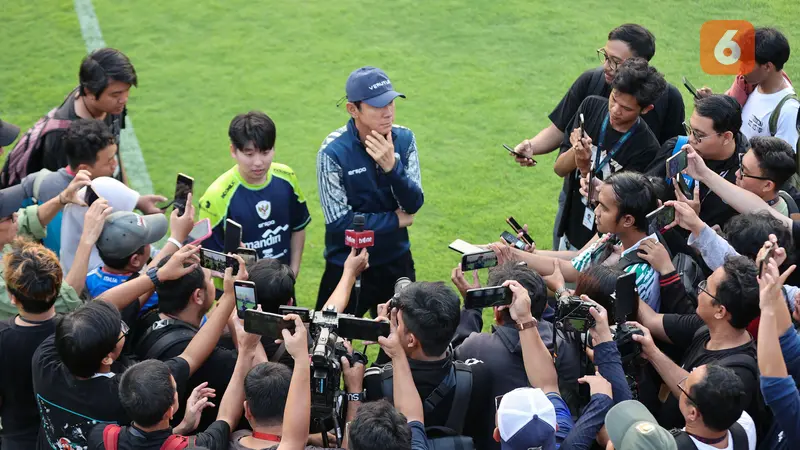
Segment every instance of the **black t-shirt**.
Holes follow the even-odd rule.
[[[233,349],[224,347],[218,344],[207,359],[188,380],[187,388],[183,393],[179,392],[180,408],[176,413],[173,425],[177,425],[183,417],[187,398],[195,387],[204,382],[208,382],[208,387],[215,389],[216,398],[221,399],[226,389],[234,370],[238,353]],[[160,318],[157,310],[150,312],[138,320],[136,326],[136,334],[142,333]],[[164,361],[178,356],[184,352],[190,341],[185,340],[167,349],[159,358]],[[217,410],[208,408],[203,411],[198,429],[205,429],[216,420]],[[156,331],[159,335],[176,332],[177,326],[168,326]],[[141,348],[142,341],[137,343],[136,354],[141,355],[146,354],[146,349]],[[162,339],[170,339],[168,336]],[[148,338],[149,342],[153,341]]]
[[[701,210],[700,218],[710,226],[718,225],[722,228],[729,219],[739,213],[721,199],[705,185],[701,184],[700,189]],[[713,171],[721,176],[732,184],[736,184],[736,175],[739,165],[739,155],[747,152],[749,146],[746,137],[739,132],[736,139],[736,148],[734,153],[728,158],[724,160],[705,160],[706,165]],[[648,174],[666,178],[666,159],[672,156],[677,137],[668,140],[662,145],[657,158],[647,169]],[[675,199],[674,190],[669,190],[667,200]]]
[[[31,363],[34,353],[41,343],[55,331],[55,318],[35,326],[20,326],[15,323],[15,317],[0,323],[0,400],[0,416],[2,420],[2,428],[0,434],[3,438],[3,450],[31,449],[31,444],[35,445],[39,428],[40,418],[34,395],[31,370]]]
[[[752,418],[757,418],[757,393],[760,388],[757,374],[739,365],[732,364],[729,359],[733,355],[742,354],[752,357],[755,365],[756,351],[755,342],[752,340],[746,344],[733,348],[721,350],[707,350],[706,346],[710,339],[710,333],[700,317],[694,314],[679,315],[675,314],[669,314],[663,316],[663,326],[668,338],[679,348],[686,348],[681,363],[681,367],[688,372],[697,367],[710,363],[714,363],[731,368],[741,379],[744,384],[744,389],[749,395],[745,408]],[[659,424],[668,429],[685,427],[685,421],[679,409],[677,397],[670,395],[662,407],[658,419]]]
[[[68,163],[63,140],[66,130],[53,130],[45,135],[42,145],[42,167],[29,167],[29,173],[32,173],[42,168],[44,168],[54,171],[67,166]],[[76,93],[79,91],[76,89],[71,92],[56,112],[53,118],[68,120],[77,120],[81,118],[76,114],[75,109]],[[121,129],[124,128],[124,120],[127,110],[123,110],[123,113],[118,115],[107,114],[104,121],[114,136],[117,144],[119,145]],[[120,174],[116,177],[121,180],[121,170]],[[119,153],[116,160],[119,161]]]
[[[657,140],[645,123],[640,120],[638,126],[607,163],[596,171],[598,179],[603,179],[612,173],[624,170],[642,172],[658,156],[659,148]],[[583,225],[585,212],[587,207],[580,193],[579,171],[576,169],[565,177],[565,189],[567,196],[564,211],[559,229],[559,235],[565,234],[572,246],[582,248],[596,233],[596,224],[590,229]],[[584,100],[578,109],[578,113],[583,113],[585,120],[585,131],[591,137],[593,147],[600,145],[601,127],[608,114],[608,98],[590,96]],[[625,133],[617,132],[609,123],[603,144],[603,152],[596,164],[603,163],[612,149]],[[560,155],[572,148],[569,138],[572,129],[580,127],[577,113],[575,119],[566,132],[560,150]],[[594,149],[592,157],[596,158]]]
[[[579,76],[549,116],[550,121],[560,130],[566,131],[576,114],[581,103],[588,97],[594,95],[608,98],[612,89],[605,81],[602,67],[588,70]],[[685,133],[682,124],[685,119],[685,109],[682,96],[675,86],[668,84],[667,89],[654,105],[654,109],[642,117],[660,144],[673,137]]]
[[[472,391],[462,433],[473,438],[476,449],[488,448],[495,424],[494,417],[495,409],[490,389],[491,382],[488,369],[482,361],[476,360],[468,360],[472,373]],[[421,361],[409,359],[413,380],[420,396],[423,401],[439,386],[451,370],[453,358],[452,353],[443,359],[436,361]],[[454,388],[441,402],[435,409],[432,414],[425,414],[424,423],[426,427],[445,425],[455,393]],[[364,382],[367,401],[377,400],[384,397],[381,384],[381,375],[366,375]]]
[[[97,374],[89,379],[79,379],[72,375],[60,359],[55,346],[55,338],[52,334],[39,347],[34,354],[32,365],[32,379],[35,393],[41,415],[41,425],[37,447],[41,450],[55,448],[63,448],[71,443],[71,448],[86,445],[90,431],[97,424],[111,423],[128,424],[130,420],[119,402],[118,390],[121,374]],[[179,393],[184,391],[189,374],[189,364],[180,357],[165,361],[168,366],[176,382]]]
[[[144,432],[134,425],[123,427],[119,435],[118,450],[159,450],[172,433],[172,428],[150,432]],[[231,430],[227,422],[220,420],[214,422],[204,431],[188,438],[189,447],[195,446],[208,448],[210,450],[227,450]],[[105,450],[103,439],[103,433],[105,426],[97,426],[92,431],[89,437],[89,450]]]

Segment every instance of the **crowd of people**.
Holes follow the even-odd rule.
[[[754,30],[755,64],[751,72],[737,76],[725,95],[699,88],[688,120],[680,92],[649,62],[655,53],[655,37],[641,25],[625,24],[613,29],[598,54],[602,65],[582,73],[549,116],[550,126],[515,147],[513,156],[522,168],[537,166],[535,156],[559,150],[553,171],[564,180],[553,232],[553,251],[501,241],[484,245],[498,264],[488,269],[488,285],[507,292],[493,309],[491,332],[484,332],[483,310],[461,302],[480,286],[478,272],[453,268],[450,282],[416,282],[408,231],[424,201],[416,139],[412,130],[394,124],[394,101],[400,96],[384,71],[370,66],[352,71],[344,87],[348,122],[324,138],[317,157],[317,180],[325,226],[325,265],[315,309],[327,315],[307,317],[294,301],[310,214],[294,170],[275,161],[276,124],[259,110],[237,115],[229,125],[230,155],[236,162],[195,201],[190,191],[180,208],[167,209],[167,197],[140,194],[129,187],[119,146],[130,89],[138,84],[134,66],[121,51],[103,47],[81,61],[78,87],[27,132],[0,120],[0,147],[12,145],[0,178],[0,449],[295,449],[329,447],[355,450],[490,449],[790,449],[800,440],[800,272],[795,272],[800,229],[797,152],[799,102],[784,68],[791,54],[786,36],[771,27]],[[378,356],[372,363],[331,319],[368,313],[389,328],[377,338]],[[282,314],[279,335],[262,334],[237,307],[237,287],[253,286],[258,313]],[[203,250],[229,251],[227,236],[235,226],[241,228],[240,249],[212,271],[201,263]],[[360,251],[345,244],[345,235],[353,228],[373,231],[374,246]],[[631,311],[619,312],[628,295],[620,286],[633,277]],[[670,211],[668,223],[655,226],[652,212]],[[685,157],[680,173],[672,174],[668,158]],[[194,233],[205,222],[209,233]]]

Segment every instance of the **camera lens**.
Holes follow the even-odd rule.
[[[413,282],[407,277],[401,277],[396,280],[396,281],[394,285],[394,295],[397,295],[404,290],[407,286],[411,284]]]

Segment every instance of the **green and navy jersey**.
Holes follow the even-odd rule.
[[[652,308],[657,313],[660,309],[660,274],[647,263],[636,263],[625,268],[623,272],[630,273],[636,273],[636,284],[640,298]],[[571,260],[573,267],[580,272],[584,272],[590,268],[593,264],[601,264],[604,262],[599,260],[604,251],[606,245],[621,245],[621,241],[614,235],[605,235],[576,257]],[[638,242],[630,248],[623,251],[622,256],[628,253],[637,251],[641,242],[646,239],[656,239],[656,235],[649,235]]]
[[[209,218],[212,226],[212,235],[202,243],[203,247],[218,251],[223,251],[226,219],[230,219],[240,224],[242,228],[242,241],[245,247],[256,250],[260,258],[275,258],[286,264],[290,263],[290,246],[292,233],[303,230],[311,220],[304,195],[300,189],[296,176],[292,169],[285,165],[273,162],[269,169],[266,182],[260,185],[250,185],[242,177],[235,166],[215,180],[200,199],[200,219]]]

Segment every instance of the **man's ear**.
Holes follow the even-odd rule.
[[[627,228],[633,228],[635,223],[635,219],[632,215],[628,214],[627,214],[623,216],[621,221],[623,226]]]
[[[769,180],[765,180],[765,184],[763,189],[765,192],[769,192],[773,191],[777,192],[778,190],[776,185],[773,181]]]
[[[190,302],[194,302],[196,304],[202,306],[204,302],[203,295],[205,294],[204,289],[198,288],[193,291],[191,296],[190,298]]]
[[[230,145],[230,153],[232,158],[235,158],[236,156],[236,148],[232,142]]]
[[[644,115],[648,113],[654,109],[654,105],[652,104],[642,109],[640,115]]]
[[[357,117],[360,112],[354,103],[350,102],[346,102],[346,108],[348,112],[352,118],[357,118]]]

